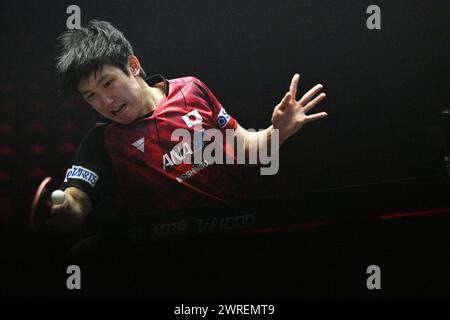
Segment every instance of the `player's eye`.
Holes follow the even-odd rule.
[[[105,88],[109,87],[113,81],[114,80],[107,80],[109,81],[105,82],[104,87]]]
[[[85,100],[90,100],[94,95],[94,93],[91,93],[85,97],[87,99]]]

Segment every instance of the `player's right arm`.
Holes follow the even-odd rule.
[[[65,194],[64,202],[60,204],[52,204],[49,209],[49,216],[47,220],[47,224],[56,228],[61,231],[73,233],[79,231],[87,217],[98,203],[100,199],[113,193],[116,185],[115,173],[104,142],[104,137],[105,125],[98,125],[90,131],[82,140],[76,151],[71,164],[66,173],[64,181],[59,187],[60,190],[64,190]]]
[[[47,220],[47,224],[54,227],[61,232],[73,233],[78,231],[83,224],[93,207],[88,195],[80,189],[75,187],[69,187],[65,189],[65,199],[63,203],[59,204],[53,204],[50,208],[50,213]]]

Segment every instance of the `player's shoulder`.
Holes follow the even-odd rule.
[[[184,76],[186,77],[182,77],[174,79],[169,80],[170,85],[175,86],[177,86],[180,90],[191,93],[191,94],[198,95],[202,97],[208,96],[210,91],[210,89],[206,86],[204,82],[197,77],[193,76]]]
[[[100,134],[100,133],[105,131],[105,129],[110,125],[114,123],[112,122],[105,122],[101,121],[103,122],[98,122],[89,130],[87,135],[93,135]]]
[[[194,76],[186,76],[182,77],[168,80],[170,84],[182,85],[191,84],[193,83],[198,85],[203,88],[205,85],[202,80]]]
[[[95,124],[85,135],[82,140],[82,144],[98,144],[102,141],[103,141],[104,134],[106,127],[111,123],[104,122],[100,122]]]

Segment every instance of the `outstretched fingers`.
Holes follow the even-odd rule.
[[[326,95],[325,93],[321,93],[312,100],[308,102],[304,108],[304,112],[307,113],[309,111],[316,105],[320,102],[325,99]]]
[[[295,100],[297,92],[299,80],[300,79],[300,75],[296,73],[293,77],[291,81],[291,82],[290,86],[289,91],[291,95],[291,98]]]
[[[323,88],[323,86],[322,84],[318,84],[312,88],[300,99],[299,103],[303,106],[304,106]]]
[[[325,112],[320,112],[320,113],[309,115],[305,117],[306,122],[308,122],[318,120],[323,118],[327,116],[328,114]]]

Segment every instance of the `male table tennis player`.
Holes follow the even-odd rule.
[[[253,142],[269,143],[275,129],[279,130],[279,145],[299,130],[304,124],[328,116],[325,112],[307,115],[310,110],[326,97],[320,84],[313,87],[297,102],[296,97],[299,75],[295,74],[292,79],[289,90],[274,109],[270,125],[267,129],[256,132],[250,132],[240,126],[236,120],[229,115],[206,85],[196,77],[185,77],[169,80],[159,75],[147,77],[139,59],[134,55],[132,47],[122,33],[107,22],[92,20],[84,28],[65,31],[58,39],[60,50],[56,63],[57,71],[63,94],[78,94],[105,119],[105,123],[98,125],[89,132],[79,145],[61,188],[65,193],[65,201],[60,204],[53,204],[50,210],[49,223],[69,232],[78,230],[99,200],[106,197],[117,200],[117,206],[132,214],[180,209],[230,201],[237,183],[235,167],[225,164],[191,164],[172,161],[171,154],[175,151],[180,159],[200,146],[189,145],[175,150],[178,141],[171,141],[171,135],[175,129],[182,128],[196,134],[195,127],[200,124],[203,130],[215,128],[223,132],[227,129],[233,129],[239,141],[243,141],[246,153]],[[200,149],[207,144],[201,142]],[[224,152],[228,152],[224,142]]]

